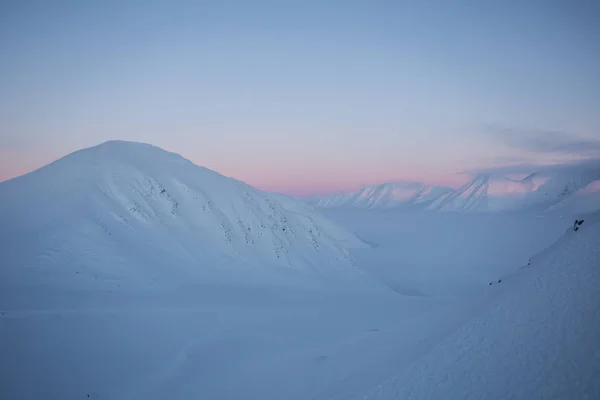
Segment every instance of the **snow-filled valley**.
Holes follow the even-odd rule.
[[[600,370],[600,214],[572,212],[585,221],[575,233],[571,211],[540,213],[530,209],[517,213],[444,213],[421,209],[338,207],[316,210],[295,199],[258,190],[149,145],[123,142],[109,142],[68,156],[33,173],[0,184],[0,399],[380,399],[483,398],[496,399],[599,398]]]

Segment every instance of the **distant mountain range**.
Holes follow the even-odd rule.
[[[365,187],[353,192],[312,198],[307,201],[317,208],[346,208],[377,209],[408,208],[432,211],[453,212],[497,212],[520,211],[548,212],[552,211],[571,212],[590,212],[600,209],[600,188],[590,191],[588,187],[600,178],[600,174],[590,174],[558,173],[550,176],[534,172],[521,179],[516,179],[505,176],[488,174],[477,175],[456,190],[448,187],[427,185],[419,182],[410,182],[388,183]]]
[[[411,206],[426,207],[439,198],[454,191],[447,187],[426,185],[419,182],[393,182],[372,186],[368,186],[351,193],[328,196],[317,197],[309,200],[311,204],[319,208],[345,207],[368,208],[391,208],[401,206]]]

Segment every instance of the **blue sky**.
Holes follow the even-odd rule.
[[[0,180],[27,172],[72,151],[113,139],[143,141],[174,151],[199,164],[265,189],[303,195],[351,189],[360,185],[402,179],[418,179],[433,182],[449,181],[453,172],[518,163],[549,163],[599,155],[596,145],[600,139],[600,4],[592,1],[127,1],[23,1],[4,1],[0,5],[0,95]]]

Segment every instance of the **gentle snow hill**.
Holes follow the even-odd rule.
[[[531,265],[489,287],[489,291],[498,291],[496,295],[470,320],[394,378],[382,383],[364,395],[356,397],[364,400],[405,399],[482,399],[600,399],[600,263],[600,213],[584,217],[585,222],[577,233],[570,228],[561,239],[537,257],[533,257]]]
[[[73,153],[36,171],[0,184],[0,251],[3,259],[0,273],[4,283],[33,283],[32,277],[22,275],[34,269],[40,279],[62,280],[77,275],[77,285],[93,282],[149,281],[163,283],[197,277],[207,278],[268,279],[291,275],[300,279],[353,279],[362,276],[347,248],[367,246],[349,232],[335,225],[306,205],[281,195],[269,194],[194,164],[178,155],[147,144],[118,141],[112,141]]]
[[[443,195],[452,191],[452,189],[447,187],[426,185],[420,182],[395,182],[365,187],[351,193],[320,197],[308,200],[317,208],[337,208],[348,207],[370,209],[383,209],[401,207],[408,207],[425,208],[436,199]]]

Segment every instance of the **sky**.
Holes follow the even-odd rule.
[[[596,1],[510,1],[332,1],[152,1],[53,1],[3,0],[0,4],[0,181],[29,172],[73,151],[115,139],[145,142],[176,152],[198,164],[266,190],[305,196],[356,189],[360,186],[399,180],[420,180],[428,183],[455,185],[462,179],[458,172],[518,165],[544,165],[600,156],[600,4]]]

